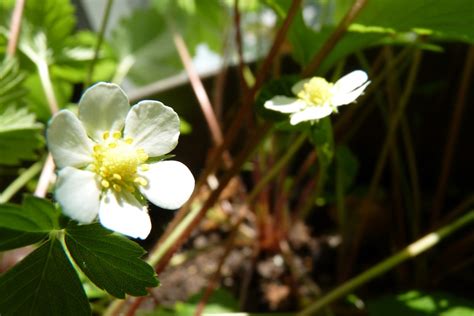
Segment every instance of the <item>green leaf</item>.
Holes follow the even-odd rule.
[[[46,122],[51,118],[51,113],[38,73],[32,73],[26,78],[24,86],[28,89],[30,93],[26,97],[29,108],[29,110],[35,114],[38,120]],[[72,85],[63,79],[56,79],[53,77],[52,79],[54,92],[58,103],[60,106],[68,104],[72,94]],[[54,71],[56,65],[49,68]]]
[[[60,215],[59,211],[53,204],[46,200],[31,196],[26,196],[23,201],[23,205],[5,204],[0,204],[0,250],[12,249],[35,243],[47,237],[51,230],[60,229],[58,220]]]
[[[173,43],[171,34],[166,28],[164,17],[154,10],[146,9],[141,9],[135,11],[125,19],[121,20],[117,28],[113,30],[110,45],[115,51],[119,62],[115,76],[114,82],[121,82],[126,76],[138,84],[144,84],[176,74],[182,69],[181,63]]]
[[[41,246],[15,266],[0,277],[0,314],[5,316],[12,315],[32,316],[37,315],[59,316],[68,315],[90,315],[91,311],[88,301],[77,275],[58,240],[53,238]]]
[[[56,229],[60,229],[58,219],[60,214],[53,204],[46,200],[32,196],[25,196],[22,207],[12,204],[4,204],[0,205],[0,227],[27,232],[43,232],[48,233],[52,230]]]
[[[232,315],[231,313],[239,311],[239,305],[237,300],[227,291],[223,289],[216,289],[209,298],[202,313],[205,315],[211,315],[213,314],[218,315],[223,314],[228,315]],[[195,313],[197,305],[202,298],[203,292],[201,292],[191,297],[185,302],[177,302],[173,309],[161,307],[150,313],[146,313],[143,315],[150,316],[191,316]]]
[[[104,228],[99,224],[83,225],[79,226],[72,223],[66,228],[66,235],[65,239],[68,250],[76,263],[95,285],[118,298],[124,298],[126,294],[137,296],[148,295],[146,288],[158,286],[158,282],[152,267],[142,260],[140,258],[145,252],[138,244],[122,236],[117,235]]]
[[[429,35],[431,34],[448,39],[454,39],[470,43],[474,43],[474,28],[472,27],[474,19],[474,8],[472,0],[425,0],[421,1],[403,0],[371,0],[367,4],[355,21],[355,23],[366,26],[383,28],[386,30],[374,29],[375,31],[402,32],[414,31],[416,33]]]
[[[27,93],[27,90],[22,87],[22,84],[25,78],[24,73],[20,72],[16,59],[12,58],[6,58],[0,66],[0,110],[4,108],[8,105],[12,103],[17,105],[19,100]]]
[[[37,243],[46,238],[48,234],[42,233],[38,233],[24,232],[1,227],[0,230],[0,251],[4,251],[18,248]]]
[[[44,143],[42,135],[41,136],[42,125],[36,122],[34,115],[30,113],[25,109],[18,109],[12,105],[1,111],[0,109],[0,145],[1,151],[0,160],[0,164],[11,165],[17,165],[23,160],[34,160],[38,158],[36,152],[36,150],[42,147]]]
[[[311,125],[310,132],[310,138],[316,148],[318,154],[318,158],[322,168],[326,169],[330,164],[334,156],[334,142],[332,129],[332,125],[330,117],[326,117]]]
[[[448,316],[470,316],[474,314],[474,301],[465,299],[447,293],[439,292],[425,292],[413,290],[397,295],[392,295],[381,298],[375,300],[369,301],[368,306],[369,316],[381,315],[390,316],[397,316],[401,315],[408,316],[423,316],[427,315]]]
[[[225,30],[227,29],[232,18],[229,13],[232,9],[233,3],[227,5],[220,1],[213,0],[209,1],[188,0],[182,1],[171,1],[155,0],[153,3],[155,8],[164,16],[172,16],[174,25],[183,37],[189,50],[193,55],[198,44],[206,44],[212,51],[221,51],[223,47],[223,43],[225,39]],[[239,5],[244,4],[240,1]]]
[[[34,47],[36,47],[36,43],[32,42],[36,38],[36,34],[41,33],[45,35],[47,43],[47,48],[56,52],[60,51],[76,25],[76,21],[74,13],[74,8],[69,0],[43,0],[41,1],[26,1],[24,12],[23,22],[28,25],[26,28],[22,26],[22,40],[28,41],[27,45]]]

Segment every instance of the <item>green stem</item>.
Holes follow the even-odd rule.
[[[1,193],[0,198],[0,204],[8,202],[23,186],[40,172],[44,163],[43,159],[37,162],[31,166],[26,170],[17,178]]]
[[[293,143],[290,148],[286,151],[285,155],[273,166],[271,170],[264,175],[264,176],[257,184],[249,195],[248,198],[249,201],[253,200],[258,193],[268,184],[268,182],[272,180],[288,162],[294,155],[304,142],[306,138],[306,134],[302,132],[298,137]]]
[[[89,67],[87,77],[85,82],[85,86],[88,87],[91,83],[93,75],[94,67],[98,57],[103,40],[105,31],[109,20],[110,13],[114,0],[108,0],[106,5],[104,14],[101,23],[100,29],[98,35],[97,41],[94,52],[94,55]]]
[[[301,312],[297,314],[298,316],[313,315],[324,307],[364,284],[384,273],[403,262],[414,257],[431,248],[441,241],[443,239],[457,230],[473,221],[474,219],[474,210],[471,210],[455,221],[425,236],[413,243],[409,245],[404,249],[354,278],[343,284],[316,301]]]
[[[177,226],[160,246],[156,251],[151,253],[147,261],[150,265],[155,266],[167,252],[170,248],[179,238],[198,214],[201,209],[201,206],[194,206],[191,211]]]

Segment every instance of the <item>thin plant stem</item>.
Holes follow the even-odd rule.
[[[259,70],[259,78],[245,96],[241,108],[238,112],[236,117],[228,130],[225,134],[223,143],[217,147],[215,151],[212,155],[207,166],[203,171],[196,184],[195,194],[193,194],[185,205],[180,209],[155,246],[156,250],[171,232],[185,216],[189,210],[189,206],[193,201],[203,184],[206,183],[208,176],[215,172],[221,164],[222,160],[222,154],[233,144],[244,119],[251,108],[256,93],[263,83],[264,77],[268,71],[274,59],[279,48],[282,44],[291,23],[301,3],[301,0],[293,0],[287,15],[274,40],[270,51]],[[271,127],[268,125],[263,128],[267,130]]]
[[[244,204],[245,205],[252,203],[265,186],[278,175],[281,170],[295,154],[304,142],[306,139],[306,134],[302,133],[294,142],[293,140],[291,147],[287,150],[285,155],[279,159],[257,184],[248,195]],[[217,285],[219,275],[226,258],[230,253],[231,247],[237,234],[238,229],[245,218],[241,209],[239,212],[240,215],[233,227],[231,231],[231,234],[226,244],[225,251],[220,260],[216,272],[213,276],[201,300],[195,313],[195,316],[200,316],[208,299]]]
[[[204,216],[209,208],[212,207],[219,197],[222,192],[230,181],[240,170],[242,166],[248,158],[254,151],[270,130],[271,124],[265,124],[259,128],[258,134],[252,140],[237,157],[232,167],[225,174],[220,181],[219,186],[214,190],[201,208],[199,212],[179,237],[173,244],[171,248],[167,252],[171,254],[176,252],[199,222]],[[159,260],[155,269],[157,273],[161,272],[165,267],[168,260]]]
[[[196,218],[200,211],[200,207],[194,207],[188,214],[177,226],[173,231],[155,252],[151,253],[147,260],[150,265],[155,266],[163,257],[170,248],[189,226],[195,218]]]
[[[176,30],[171,20],[169,20],[170,27],[172,31],[173,39],[176,48],[179,54],[182,63],[188,75],[192,88],[200,105],[211,134],[214,145],[220,145],[223,141],[223,135],[209,98],[202,82],[196,69],[192,63],[192,59],[188,49],[181,35]]]
[[[87,87],[91,84],[93,76],[94,68],[97,61],[102,44],[106,28],[108,23],[111,10],[114,0],[107,0],[106,7],[105,5],[105,10],[101,23],[97,39],[96,45],[94,49],[94,54],[89,66],[87,75],[85,83],[86,88]]]
[[[293,141],[291,146],[287,149],[285,154],[275,163],[269,171],[267,171],[263,177],[257,184],[247,198],[252,201],[256,196],[274,177],[278,175],[281,170],[289,161],[293,157],[297,151],[304,143],[306,139],[306,133],[301,133],[297,138],[297,139]]]
[[[245,68],[243,54],[243,47],[241,29],[241,17],[239,7],[239,0],[234,0],[234,5],[233,7],[234,17],[235,39],[237,52],[238,62],[239,78],[242,91],[246,94],[249,88],[245,79],[244,70]]]
[[[373,197],[380,181],[380,180],[390,148],[393,143],[397,129],[407,104],[412,93],[418,72],[422,54],[418,49],[415,53],[412,65],[409,73],[404,91],[399,101],[398,107],[393,115],[390,119],[388,132],[380,155],[370,184],[368,196]]]
[[[313,58],[305,68],[302,73],[303,77],[307,77],[315,73],[323,61],[329,54],[346,32],[349,26],[354,20],[361,11],[366,4],[367,0],[355,0],[352,6],[333,32],[330,36],[325,42],[317,54]]]
[[[413,238],[418,237],[420,227],[421,209],[421,200],[420,185],[415,151],[411,136],[410,128],[406,119],[402,118],[401,124],[402,138],[404,145],[406,156],[408,171],[409,178],[410,182],[413,208],[413,213],[411,218],[412,228],[412,234]]]
[[[286,17],[282,25],[279,29],[271,47],[270,51],[264,60],[259,70],[254,84],[251,89],[248,90],[243,99],[242,105],[224,137],[224,141],[221,146],[218,147],[214,153],[208,168],[202,173],[204,177],[212,173],[220,166],[222,153],[229,148],[234,142],[242,125],[248,116],[256,94],[263,84],[270,68],[285,38],[291,24],[297,12],[302,0],[293,0],[289,9]]]
[[[0,204],[8,202],[15,194],[40,172],[42,169],[44,162],[45,161],[41,160],[32,165],[27,169],[17,178],[12,182],[10,184],[0,195]]]
[[[450,125],[448,137],[445,145],[443,161],[433,204],[433,211],[431,221],[431,225],[435,222],[439,216],[444,203],[447,184],[451,169],[455,146],[457,141],[463,112],[466,101],[467,94],[470,88],[470,84],[472,76],[472,72],[474,67],[474,48],[472,45],[468,51],[463,73],[454,108]]]
[[[14,10],[12,16],[10,27],[10,32],[7,49],[7,56],[11,57],[15,56],[17,45],[21,27],[21,23],[25,1],[26,0],[16,0]]]
[[[297,314],[298,316],[313,315],[320,310],[329,304],[335,301],[364,284],[385,273],[405,261],[415,257],[433,247],[445,238],[458,230],[474,221],[474,210],[470,210],[464,215],[450,224],[439,229],[425,236],[413,243],[409,245],[401,251],[386,259],[373,267],[341,285],[316,301],[301,312]]]
[[[374,197],[380,181],[387,159],[389,153],[395,137],[396,131],[406,106],[413,90],[421,61],[422,52],[416,49],[403,93],[400,98],[398,106],[394,113],[390,118],[388,126],[388,131],[380,154],[377,161],[373,176],[371,180],[366,198],[364,199],[359,207],[361,209],[367,207],[367,203]],[[367,222],[367,218],[365,217],[361,220],[360,228],[354,237],[351,247],[350,255],[347,259],[346,271],[342,275],[343,278],[347,277],[349,274],[356,256],[358,252],[359,248]]]

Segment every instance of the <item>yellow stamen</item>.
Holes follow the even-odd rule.
[[[118,140],[119,139],[121,138],[121,133],[120,131],[117,131],[113,132],[113,138]]]

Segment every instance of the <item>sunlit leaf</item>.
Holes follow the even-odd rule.
[[[0,164],[13,165],[19,164],[23,160],[32,160],[37,159],[37,155],[36,150],[42,147],[44,143],[42,135],[41,136],[42,125],[36,122],[34,115],[30,113],[25,109],[18,109],[14,106],[10,106],[5,109],[0,111]]]
[[[18,105],[18,101],[28,92],[22,85],[25,78],[25,74],[19,71],[18,62],[13,58],[6,58],[0,66],[0,110],[11,104]]]
[[[223,314],[231,316],[233,312],[239,311],[238,301],[227,291],[223,289],[216,289],[209,298],[203,310],[203,315],[221,315]],[[144,316],[191,316],[195,313],[197,306],[203,296],[202,292],[191,297],[185,302],[177,302],[173,308],[165,308],[161,307],[154,311],[149,313],[145,313]]]
[[[66,255],[59,240],[53,238],[44,244],[0,277],[0,315],[22,315],[26,316],[43,315],[55,316],[74,315],[90,315],[91,311],[88,301],[77,275]]]
[[[57,51],[61,50],[74,28],[76,23],[74,12],[74,8],[69,0],[43,0],[41,1],[26,1],[23,20],[30,26],[24,30],[32,34],[23,34],[22,40],[34,40],[36,32],[44,32],[46,39],[48,48]],[[35,43],[29,43],[29,45],[34,47]]]
[[[95,285],[118,298],[124,298],[126,294],[137,296],[148,295],[147,288],[158,286],[158,281],[155,276],[153,268],[146,263],[140,258],[145,252],[138,244],[122,236],[117,235],[103,228],[100,224],[84,225],[79,226],[72,223],[67,227],[65,241],[70,253],[76,263]]]
[[[162,15],[168,15],[173,17],[174,26],[180,33],[183,37],[190,51],[193,55],[198,44],[205,44],[214,51],[218,52],[222,50],[226,30],[229,26],[229,22],[232,21],[229,12],[233,4],[226,6],[220,1],[216,0],[204,1],[194,0],[168,1],[156,0],[152,3]],[[240,6],[244,5],[243,1],[240,1]]]
[[[421,1],[403,0],[391,1],[393,0],[373,0],[367,2],[367,4],[355,21],[355,23],[367,26],[373,26],[385,28],[388,31],[402,32],[413,31],[420,34],[428,35],[432,34],[440,37],[474,43],[474,28],[472,27],[474,19],[474,9],[472,0],[425,0]]]
[[[138,84],[144,84],[176,74],[182,69],[182,66],[172,40],[171,33],[167,30],[163,16],[153,10],[146,10],[142,9],[134,12],[129,16],[120,21],[119,25],[113,30],[110,44],[115,51],[119,62],[114,80],[116,82],[120,82],[126,77],[128,77]]]
[[[400,316],[398,315],[415,316],[433,315],[442,316],[470,316],[474,314],[474,301],[461,298],[448,293],[436,292],[423,292],[414,290],[397,295],[392,295],[369,301],[368,306],[369,316],[383,315],[390,316]]]

